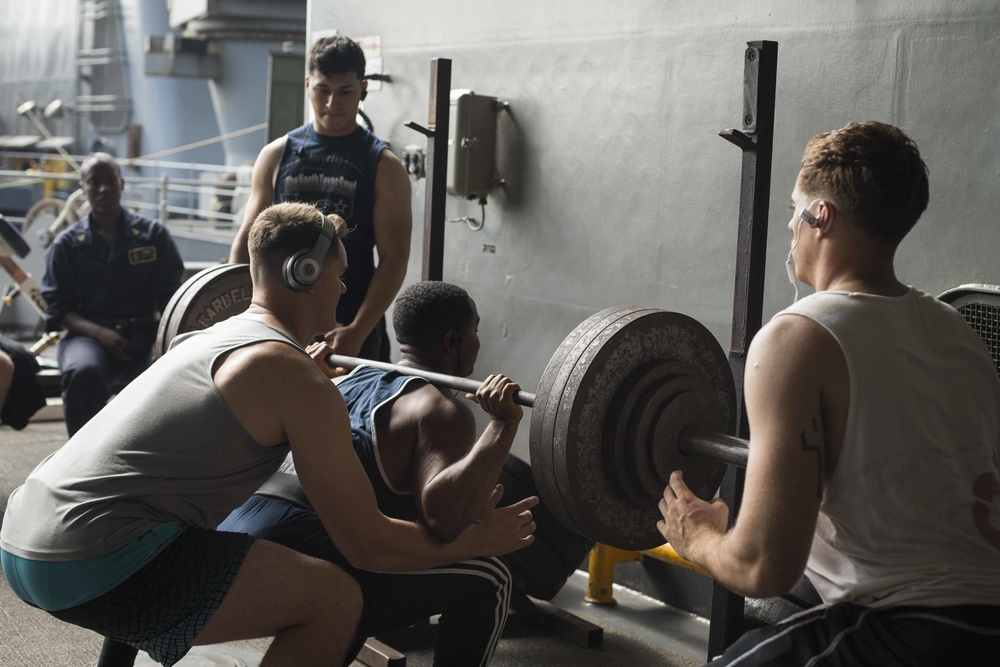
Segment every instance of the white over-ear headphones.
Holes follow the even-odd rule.
[[[323,260],[334,238],[334,229],[332,224],[326,216],[317,211],[322,220],[321,232],[312,248],[305,248],[295,252],[286,259],[282,267],[282,276],[287,286],[296,291],[306,291],[318,282],[322,274]]]

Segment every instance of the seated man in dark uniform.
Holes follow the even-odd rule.
[[[42,293],[46,303],[46,327],[50,332],[65,328],[68,333],[58,344],[57,358],[62,375],[62,393],[67,432],[71,436],[102,409],[109,397],[111,385],[122,377],[134,377],[148,366],[158,318],[180,283],[184,265],[166,228],[159,222],[126,211],[120,204],[124,182],[115,159],[107,153],[94,153],[81,166],[80,183],[91,207],[91,213],[61,233],[46,251]]]
[[[520,386],[502,375],[490,375],[473,398],[492,419],[477,440],[475,416],[464,400],[417,377],[362,365],[336,382],[349,410],[354,448],[372,484],[381,512],[396,518],[421,521],[441,542],[450,542],[479,517],[494,490],[523,414],[513,398]],[[374,573],[351,567],[328,535],[301,488],[290,457],[277,474],[220,526],[220,530],[250,533],[340,565],[360,582],[365,603],[353,650],[358,651],[365,638],[440,614],[434,664],[486,665],[490,660],[505,624],[511,596],[511,574],[499,558],[476,558],[434,569],[398,574]],[[480,346],[477,328],[480,319],[473,299],[461,288],[444,282],[432,281],[413,284],[400,293],[393,309],[393,323],[401,354],[399,365],[458,376],[471,376]],[[331,349],[324,342],[309,348],[316,362],[331,376],[336,372],[324,362]]]

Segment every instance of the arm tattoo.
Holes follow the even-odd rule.
[[[824,473],[824,451],[822,444],[818,445],[809,445],[807,441],[807,433],[804,429],[800,435],[801,441],[801,450],[809,452],[816,452],[817,458],[817,498],[822,498],[822,493]],[[816,433],[820,433],[814,416],[812,419],[812,430]]]

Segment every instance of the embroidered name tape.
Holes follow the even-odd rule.
[[[136,265],[155,262],[157,258],[156,246],[145,246],[131,249],[128,252],[129,263],[132,265]]]

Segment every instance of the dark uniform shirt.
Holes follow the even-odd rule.
[[[183,272],[183,263],[176,246],[165,227],[159,222],[123,211],[123,218],[112,246],[91,229],[90,214],[60,233],[45,254],[46,269],[41,286],[41,293],[46,302],[46,328],[50,331],[62,329],[64,316],[72,311],[103,326],[120,319],[149,317],[164,310],[169,300],[180,284]]]

